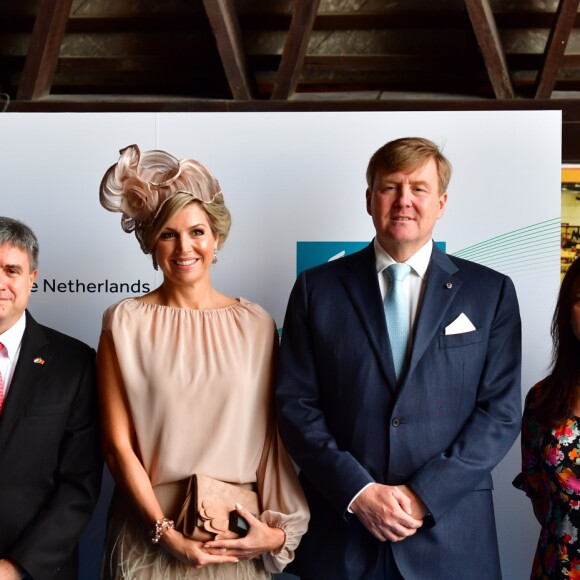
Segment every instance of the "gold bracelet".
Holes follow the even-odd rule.
[[[175,528],[174,521],[168,518],[164,517],[164,518],[156,520],[154,528],[151,533],[152,538],[151,539],[152,543],[156,544],[159,543],[161,536],[167,531]]]

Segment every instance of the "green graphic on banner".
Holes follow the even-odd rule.
[[[511,276],[526,273],[535,273],[546,268],[551,268],[554,264],[554,247],[560,245],[560,235],[561,225],[558,217],[499,235],[453,253],[454,256],[470,260],[489,267]]]

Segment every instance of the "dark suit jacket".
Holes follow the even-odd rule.
[[[77,340],[38,324],[27,311],[26,326],[18,361],[0,420],[0,557],[9,558],[20,565],[36,580],[59,578],[73,579],[78,576],[76,546],[80,535],[92,512],[99,493],[102,471],[102,462],[99,451],[95,385],[94,350]]]
[[[283,329],[277,386],[280,433],[299,468],[311,511],[310,526],[297,551],[296,561],[289,570],[307,577],[352,580],[385,579],[385,545],[378,542],[346,508],[351,500],[368,482],[410,485],[421,497],[431,514],[416,535],[392,545],[394,557],[403,576],[409,579],[493,579],[501,577],[491,497],[492,482],[490,472],[510,448],[518,434],[521,415],[520,371],[521,359],[520,318],[516,295],[511,279],[488,268],[446,255],[434,246],[428,270],[421,309],[417,319],[408,372],[397,388],[372,244],[360,252],[300,274],[290,298]],[[463,312],[477,329],[463,334],[445,335],[444,329]]]

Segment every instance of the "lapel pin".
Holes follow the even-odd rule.
[[[35,357],[37,358],[34,358],[33,362],[36,364],[44,365],[45,361],[44,359],[40,357]]]
[[[447,289],[451,289],[453,285],[451,282],[447,282],[445,285],[446,290]]]

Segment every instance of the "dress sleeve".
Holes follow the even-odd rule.
[[[527,496],[534,499],[545,497],[545,474],[542,468],[542,444],[545,434],[537,420],[535,407],[541,383],[533,387],[527,395],[522,419],[521,444],[522,467],[520,472],[512,482],[515,487],[525,492]]]
[[[285,534],[285,541],[281,549],[274,553],[267,553],[262,556],[266,570],[271,573],[280,573],[287,564],[293,560],[295,551],[302,537],[306,533],[310,516],[309,508],[295,469],[280,438],[277,427],[272,395],[271,398],[268,425],[264,447],[257,474],[257,482],[263,510],[260,519],[269,526],[281,528]]]

